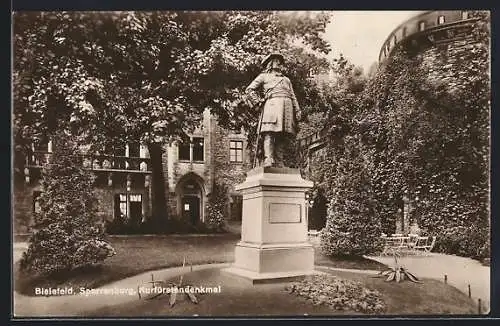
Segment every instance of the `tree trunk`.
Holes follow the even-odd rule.
[[[152,194],[152,222],[164,222],[168,219],[166,195],[165,182],[165,177],[163,171],[163,164],[162,157],[163,149],[162,145],[157,143],[148,144],[148,148],[151,160],[152,178],[151,176]]]

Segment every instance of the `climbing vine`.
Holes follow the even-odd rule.
[[[376,141],[372,144],[376,149],[373,159],[376,167],[373,176],[378,200],[384,219],[389,219],[395,210],[394,200],[407,195],[413,208],[411,216],[416,219],[424,232],[438,236],[437,249],[446,252],[476,257],[487,255],[489,222],[488,198],[489,188],[489,115],[490,111],[489,72],[489,18],[486,13],[478,12],[472,15],[477,18],[466,42],[453,41],[446,49],[427,48],[415,55],[400,49],[378,72],[367,88],[367,94],[376,98],[375,123],[371,127]],[[439,51],[447,51],[447,55],[435,55]]]
[[[476,18],[465,38],[451,41],[444,47],[430,46],[413,52],[407,48],[398,48],[368,80],[353,88],[352,69],[347,65],[341,68],[348,73],[339,75],[342,82],[331,88],[325,100],[329,109],[326,125],[330,128],[324,153],[313,159],[314,169],[311,175],[319,187],[326,189],[330,202],[328,209],[327,226],[322,245],[330,254],[347,250],[353,253],[368,252],[376,247],[364,248],[367,237],[357,239],[358,243],[345,243],[346,234],[362,234],[362,228],[357,221],[363,220],[365,229],[379,230],[389,233],[393,233],[396,218],[402,215],[402,199],[406,197],[411,207],[410,218],[418,223],[423,233],[437,236],[436,251],[480,258],[489,256],[489,171],[490,97],[489,52],[490,44],[489,16],[487,12],[472,12],[471,17]],[[370,220],[363,219],[364,212],[369,212]],[[340,89],[338,85],[350,85]]]

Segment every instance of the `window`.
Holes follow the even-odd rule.
[[[193,138],[193,160],[196,161],[203,161],[204,159],[204,138]]]
[[[119,216],[123,218],[128,216],[127,203],[127,196],[124,194],[119,194],[118,196],[117,194],[118,204],[118,210]]]
[[[142,195],[140,194],[130,194],[129,196],[130,202],[142,202]]]
[[[407,36],[407,27],[405,27],[407,26],[403,27],[402,34],[403,38]]]
[[[441,15],[438,17],[438,25],[444,24],[445,22],[445,16]]]
[[[41,191],[34,191],[33,194],[33,212],[36,213],[40,213],[41,211],[41,209],[39,200],[40,194],[41,196]]]
[[[133,217],[132,215],[140,215],[142,204],[142,195],[140,194],[125,194],[115,194],[115,218],[119,218],[123,219]],[[140,204],[133,204],[138,203]]]
[[[397,39],[396,35],[393,35],[393,45],[396,45],[397,41]]]
[[[236,162],[240,163],[243,162],[243,142],[241,141],[230,141],[230,162]]]
[[[191,161],[191,156],[193,161],[204,161],[204,137],[193,137],[190,143],[181,143],[177,146],[179,146],[179,160],[186,161]]]
[[[420,21],[418,25],[419,29],[419,31],[421,31],[425,30],[425,23],[424,21]]]
[[[468,12],[466,11],[462,11],[462,19],[468,19]]]
[[[129,153],[128,157],[140,157],[140,144],[138,143],[130,143],[129,146]]]
[[[188,143],[180,143],[179,146],[179,160],[184,160],[189,161],[190,159],[190,144]]]

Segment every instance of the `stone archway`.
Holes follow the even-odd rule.
[[[177,206],[177,215],[181,218],[194,225],[200,221],[204,222],[204,207],[206,200],[205,196],[204,181],[200,176],[191,172],[182,177],[177,184],[176,188]]]

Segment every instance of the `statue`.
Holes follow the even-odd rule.
[[[297,134],[298,128],[298,122],[301,118],[301,111],[290,81],[282,72],[285,61],[283,56],[277,53],[273,53],[266,57],[261,63],[265,70],[255,78],[245,90],[250,102],[254,108],[261,109],[261,113],[257,131],[257,135],[256,148],[259,148],[260,141],[262,140],[264,158],[261,165],[265,167],[290,167],[290,160],[285,157],[288,153],[293,158],[295,150],[292,145]]]

